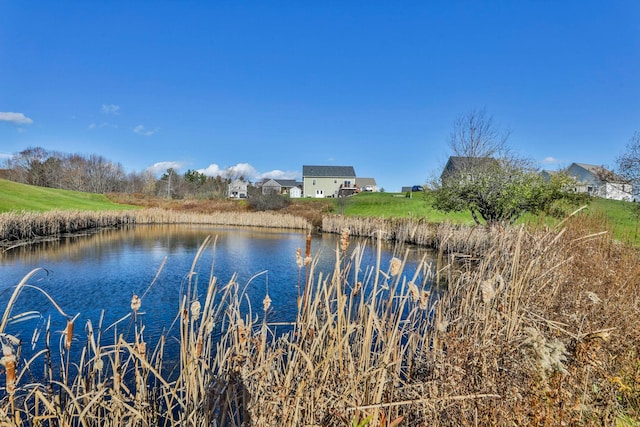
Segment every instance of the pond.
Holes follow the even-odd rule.
[[[304,257],[306,235],[299,231],[246,228],[223,228],[211,226],[157,225],[114,230],[102,230],[83,236],[77,236],[13,249],[0,255],[0,312],[4,310],[13,290],[23,277],[36,268],[42,268],[29,282],[47,292],[67,315],[77,316],[75,340],[85,335],[82,331],[89,319],[95,327],[102,318],[102,325],[107,326],[131,313],[131,299],[134,294],[142,297],[141,309],[146,326],[145,336],[152,340],[170,328],[179,311],[181,292],[200,246],[209,235],[215,244],[206,249],[195,267],[201,292],[205,292],[209,277],[215,276],[219,284],[225,284],[234,278],[247,295],[247,312],[251,303],[255,313],[262,313],[262,302],[267,292],[272,300],[269,322],[282,323],[294,321],[296,313],[300,269],[296,264],[296,249],[301,248]],[[25,343],[31,340],[34,328],[40,327],[51,317],[52,330],[61,333],[66,321],[46,297],[34,289],[24,289],[11,313],[36,312],[28,321],[10,324],[5,332],[19,336]],[[331,275],[336,261],[336,246],[340,235],[314,235],[311,244],[311,256],[317,260],[316,274]],[[407,259],[404,275],[411,277],[428,250],[420,248],[396,248],[386,245],[381,252],[381,266],[386,269],[392,256]],[[370,240],[352,239],[351,246],[358,242],[366,244],[361,266],[375,266],[377,257],[376,244]]]

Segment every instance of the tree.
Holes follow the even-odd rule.
[[[434,180],[430,183],[429,190],[433,196],[432,203],[436,209],[450,212],[469,210],[475,222],[480,225],[483,219],[487,225],[498,223],[513,223],[525,212],[535,213],[549,210],[554,202],[566,194],[564,190],[571,181],[567,175],[559,173],[546,178],[539,174],[530,161],[511,155],[511,151],[507,143],[509,134],[498,127],[484,110],[476,110],[459,117],[454,123],[454,127],[450,136],[449,145],[453,154],[450,158],[439,180]]]
[[[640,132],[636,131],[628,143],[625,152],[617,159],[618,169],[618,173],[630,182],[633,187],[634,196],[637,195],[640,190]]]

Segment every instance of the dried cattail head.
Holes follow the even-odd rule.
[[[358,295],[362,287],[362,282],[358,281],[352,291],[353,295],[356,296]]]
[[[248,338],[247,333],[248,332],[244,322],[243,319],[239,319],[238,324],[238,333],[239,345],[243,345],[247,342]]]
[[[197,300],[196,300],[191,303],[191,314],[194,320],[197,320],[199,317],[201,309],[201,305],[199,301]]]
[[[136,346],[138,352],[141,356],[145,356],[147,347],[146,342],[142,341],[141,341]]]
[[[389,271],[391,276],[395,276],[399,274],[402,266],[402,262],[399,258],[395,257],[393,257],[390,261],[390,266]]]
[[[68,319],[67,324],[65,331],[65,347],[66,349],[70,349],[71,347],[73,335],[74,326],[74,322],[73,320],[69,320]]]
[[[212,316],[208,318],[205,325],[205,332],[208,334],[212,333],[215,326],[215,323]]]
[[[306,238],[306,248],[305,252],[304,265],[308,265],[311,261],[311,234],[309,233]]]
[[[482,293],[482,299],[484,304],[488,304],[492,301],[496,294],[496,291],[493,284],[491,280],[484,280],[480,285],[481,295]]]
[[[201,336],[199,336],[196,343],[196,357],[200,357],[202,353],[203,345],[203,340]]]
[[[265,312],[268,310],[271,305],[272,300],[271,299],[268,292],[263,300],[263,308]]]
[[[296,253],[296,263],[299,268],[302,268],[304,264],[303,261],[301,254],[301,249],[299,248],[297,248]]]
[[[426,310],[428,307],[428,302],[430,294],[430,292],[426,291],[422,291],[420,294],[420,307],[422,310]]]
[[[310,257],[311,255],[311,235],[309,232],[306,237],[306,246],[305,257]]]
[[[104,367],[104,363],[102,359],[101,358],[97,358],[94,362],[94,369],[97,371],[101,371],[103,368]]]
[[[418,288],[413,281],[410,281],[408,285],[409,289],[409,291],[412,301],[415,302],[419,300],[420,296],[420,292]]]
[[[15,391],[16,373],[17,358],[11,345],[7,344],[3,340],[2,345],[3,356],[0,360],[0,363],[5,367],[6,377],[6,389],[9,394],[13,395]]]
[[[135,313],[140,309],[141,305],[141,300],[135,293],[132,297],[131,304],[131,308],[134,313]]]
[[[345,229],[342,230],[340,241],[341,245],[342,252],[346,252],[349,244],[349,230],[345,228]]]

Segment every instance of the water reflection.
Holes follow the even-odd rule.
[[[298,278],[298,269],[295,256],[297,248],[305,248],[305,234],[297,231],[203,226],[158,225],[154,226],[139,226],[118,230],[103,230],[84,236],[79,236],[12,249],[0,256],[0,308],[5,306],[15,285],[31,270],[38,267],[47,269],[29,282],[46,290],[66,312],[72,315],[80,313],[77,323],[79,332],[90,318],[95,326],[104,311],[104,324],[108,325],[129,313],[132,294],[144,295],[141,311],[145,313],[146,334],[151,340],[171,325],[178,311],[180,290],[191,267],[198,248],[207,236],[213,236],[216,247],[205,251],[195,270],[203,293],[211,273],[224,285],[237,274],[237,282],[245,287],[250,300],[258,313],[268,285],[273,308],[269,321],[286,322],[295,319]],[[46,298],[29,289],[25,289],[13,312],[18,313],[34,309],[46,317],[51,316],[53,324],[63,328],[65,322]],[[330,275],[334,267],[337,235],[318,235],[312,239],[312,257],[318,257],[318,270]],[[406,273],[411,276],[426,250],[410,247]],[[10,325],[10,331],[29,341],[34,324]],[[382,256],[384,265],[395,254],[403,258],[406,248],[385,247]],[[363,257],[363,265],[375,265],[376,255],[374,245],[370,244]],[[158,273],[166,258],[164,268]],[[149,288],[157,274],[156,282]]]

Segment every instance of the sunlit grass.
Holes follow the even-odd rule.
[[[124,205],[114,203],[107,199],[104,195],[41,187],[17,183],[8,180],[0,179],[0,212],[19,211],[33,211],[42,212],[52,210],[89,210],[93,211],[134,209],[134,206]]]

